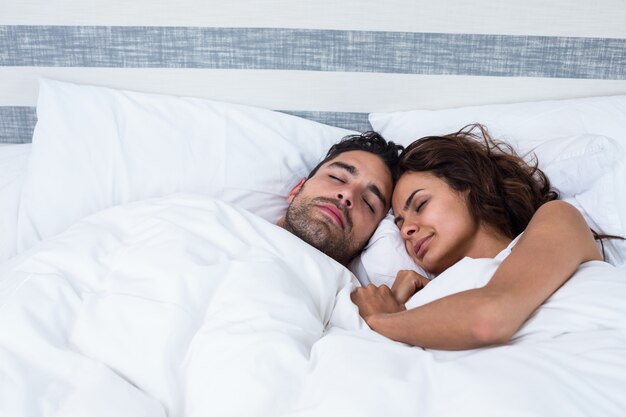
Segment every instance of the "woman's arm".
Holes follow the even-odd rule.
[[[372,329],[392,339],[413,345],[430,348],[451,350],[468,349],[507,342],[538,307],[571,277],[581,263],[592,260],[601,260],[591,232],[581,215],[573,206],[561,201],[554,201],[545,204],[536,212],[524,233],[509,256],[504,260],[488,284],[484,287],[454,294],[408,311],[394,299],[389,289],[370,287],[357,290],[352,296],[361,314]]]

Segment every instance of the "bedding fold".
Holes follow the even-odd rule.
[[[626,295],[625,271],[602,263],[589,263],[542,307],[508,345],[460,352],[426,350],[391,341],[367,328],[349,297],[357,281],[347,269],[289,233],[251,213],[211,198],[189,195],[178,195],[112,208],[84,219],[62,234],[42,242],[0,266],[0,416],[97,416],[101,415],[132,416],[413,416],[500,415],[540,416],[620,415],[626,408],[622,393],[626,387],[626,308],[621,301]],[[451,279],[450,292],[468,283]],[[468,270],[479,276],[482,267],[475,265]]]

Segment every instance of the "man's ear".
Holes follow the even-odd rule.
[[[289,193],[288,196],[288,203],[290,204],[295,197],[300,191],[302,187],[306,181],[306,178],[302,178],[292,189]]]

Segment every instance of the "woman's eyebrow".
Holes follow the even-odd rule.
[[[408,209],[410,206],[415,195],[419,192],[423,190],[424,189],[417,189],[411,193],[407,199],[403,208],[403,210],[408,210]]]
[[[403,208],[404,211],[408,210],[410,206],[415,195],[419,192],[423,190],[424,189],[417,189],[411,193],[407,199]],[[394,222],[397,226],[400,221],[404,219],[402,216],[398,215],[399,216],[394,217]]]

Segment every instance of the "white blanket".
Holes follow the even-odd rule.
[[[626,411],[626,272],[599,262],[587,264],[533,316],[508,346],[460,352],[429,351],[393,342],[367,329],[348,296],[356,281],[345,268],[280,228],[246,212],[214,200],[193,196],[175,196],[119,207],[94,215],[0,267],[0,416],[315,416],[620,416]],[[478,282],[450,279],[448,289],[434,291],[434,297]],[[442,275],[431,284],[447,282]],[[485,261],[467,259],[466,264]]]

